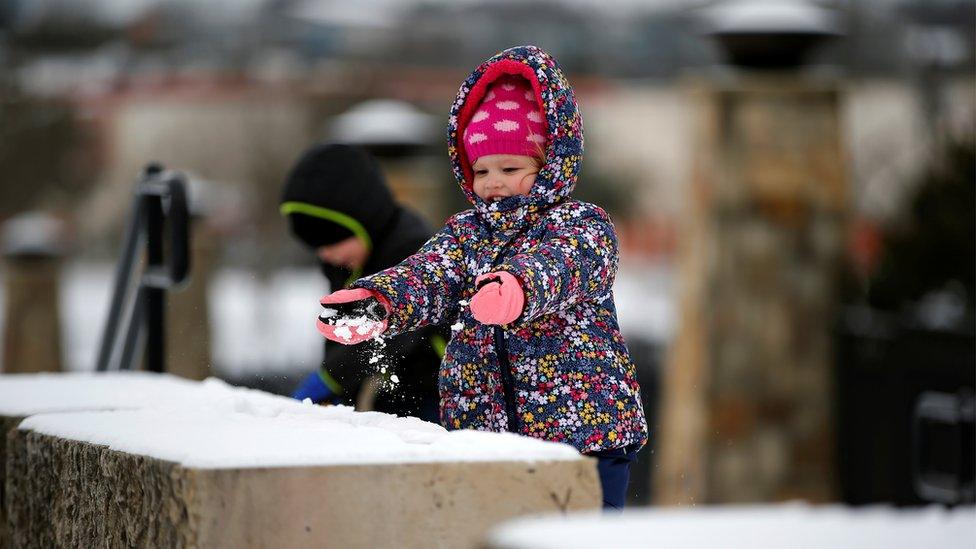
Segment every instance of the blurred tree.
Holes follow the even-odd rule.
[[[886,236],[883,256],[878,269],[869,282],[868,301],[874,307],[895,311],[908,303],[917,301],[929,292],[946,288],[950,283],[964,288],[966,308],[972,312],[976,298],[976,244],[973,239],[976,220],[976,142],[971,138],[951,143],[946,147],[945,158],[937,161],[927,171],[910,203],[910,214],[905,225],[892,231]]]
[[[107,22],[98,18],[91,6],[82,6],[70,0],[49,0],[29,5],[27,0],[0,0],[0,27],[4,32],[3,38],[10,50],[19,58],[54,53],[73,53],[89,51],[116,39],[119,35],[119,30]]]
[[[86,161],[82,129],[70,104],[61,100],[35,98],[24,94],[11,85],[0,86],[0,128],[0,220],[20,211],[41,207],[59,206],[72,200],[88,189],[94,177],[94,169],[91,163]]]

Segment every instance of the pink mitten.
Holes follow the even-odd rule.
[[[390,306],[385,296],[367,289],[358,288],[339,290],[322,298],[319,303],[324,307],[317,321],[317,329],[325,338],[347,345],[357,344],[382,334],[386,330]]]
[[[522,312],[525,300],[524,293],[517,279],[510,273],[503,271],[498,271],[477,276],[475,283],[478,290],[470,302],[470,309],[475,319],[484,324],[507,324],[517,319]]]

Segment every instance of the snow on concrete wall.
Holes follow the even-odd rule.
[[[135,373],[131,374],[40,376],[0,376],[0,414],[11,416],[35,414],[21,422],[20,429],[109,447],[113,450],[152,457],[197,468],[274,467],[316,465],[447,461],[538,460],[568,460],[581,459],[573,447],[509,434],[468,431],[448,432],[440,426],[414,418],[403,418],[376,412],[356,412],[345,406],[322,407],[250,389],[236,388],[213,378],[199,384]],[[37,413],[55,410],[103,410],[97,412]]]
[[[19,423],[0,413],[0,424],[9,429],[7,449],[1,448],[7,473],[0,522],[9,526],[8,533],[0,529],[0,546],[108,546],[293,547],[478,547],[490,527],[522,515],[597,509],[601,497],[594,459],[581,457],[573,447],[500,432],[448,431],[432,423],[375,412],[355,412],[349,407],[322,407],[258,391],[233,387],[213,378],[201,382],[179,381],[163,375],[125,373],[0,376],[0,400],[7,415],[86,407],[104,410],[38,413]]]

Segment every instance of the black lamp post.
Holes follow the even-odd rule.
[[[803,0],[733,0],[714,5],[701,12],[704,34],[715,39],[722,49],[731,65],[744,68],[763,70],[790,70],[801,66],[814,48],[843,34],[835,10],[824,8]]]

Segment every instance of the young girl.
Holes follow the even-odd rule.
[[[322,298],[324,310],[317,327],[327,338],[351,345],[381,334],[395,335],[435,323],[451,323],[453,332],[440,368],[441,420],[445,428],[505,431],[570,444],[597,459],[606,508],[623,507],[631,460],[646,440],[647,429],[632,362],[618,327],[612,290],[618,260],[616,235],[608,215],[597,206],[569,199],[582,162],[582,122],[572,90],[552,57],[534,45],[507,49],[480,65],[461,86],[449,118],[449,150],[456,179],[473,208],[457,214],[415,254],[394,267],[354,282],[351,287]]]

